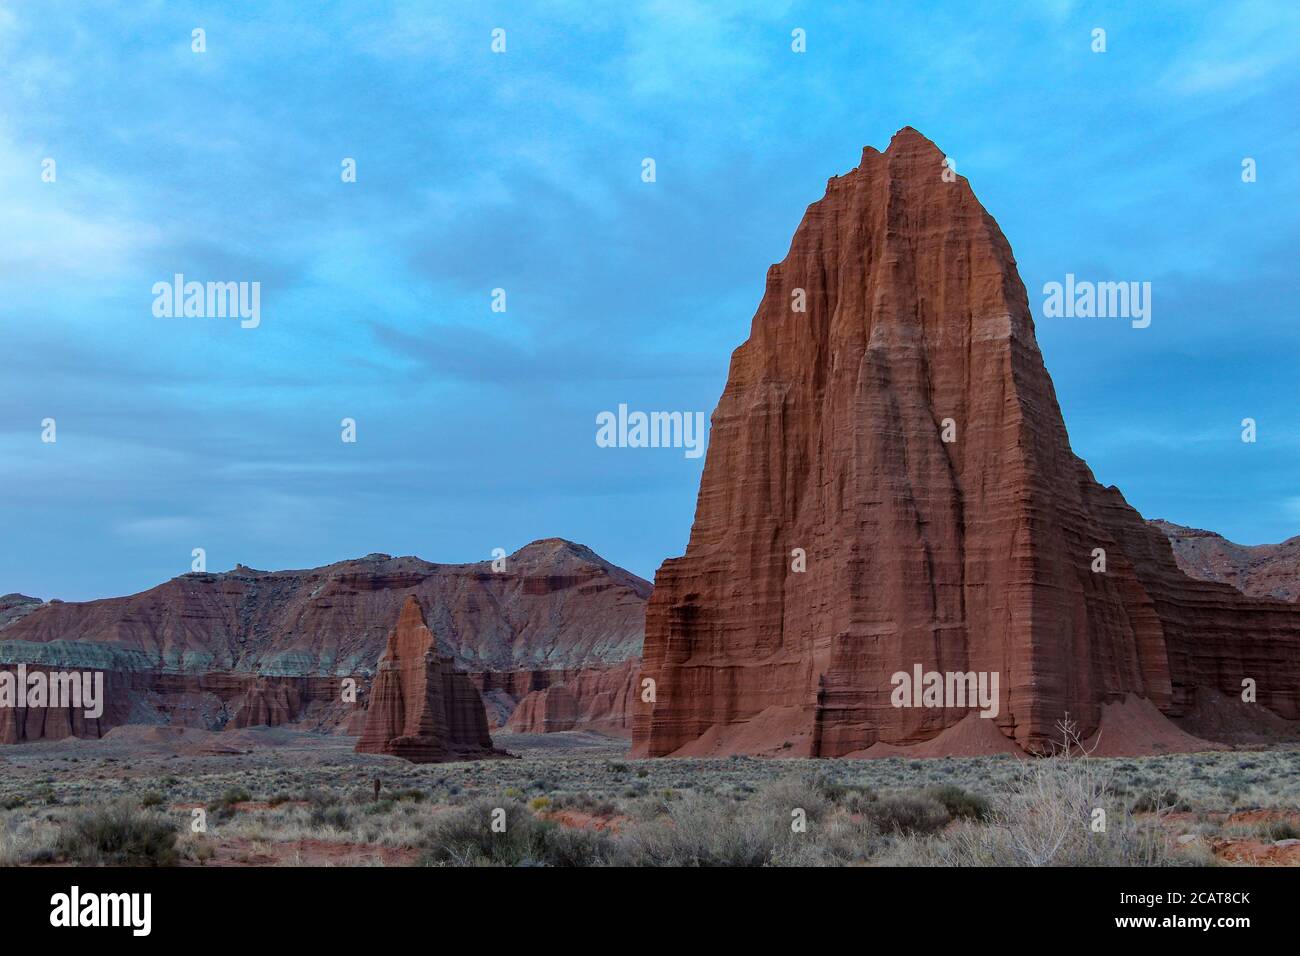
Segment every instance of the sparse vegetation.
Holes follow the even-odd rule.
[[[58,836],[56,850],[72,861],[83,864],[146,865],[170,865],[176,861],[176,829],[174,824],[157,814],[140,810],[126,801],[119,801],[107,807],[78,814],[65,823]]]
[[[1238,844],[1267,850],[1300,834],[1300,751],[1279,750],[1107,759],[1069,755],[1023,761],[1008,757],[915,760],[629,759],[621,743],[581,751],[557,748],[553,739],[521,760],[417,766],[352,753],[348,741],[314,738],[290,759],[274,752],[108,760],[76,744],[80,766],[58,752],[18,751],[0,781],[0,866],[49,862],[272,865],[276,864],[742,866],[829,865],[1164,865],[1234,861],[1223,849]],[[485,807],[506,810],[507,832],[493,833]],[[194,834],[189,827],[194,808],[206,808],[208,830]],[[1094,829],[1093,811],[1105,810],[1105,829]],[[385,786],[376,801],[371,781],[378,775]]]

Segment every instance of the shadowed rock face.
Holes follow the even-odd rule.
[[[478,693],[463,673],[453,672],[451,659],[438,657],[436,641],[426,624],[419,601],[408,596],[395,627],[391,631],[369,695],[363,731],[356,747],[357,752],[390,754],[418,763],[472,758],[493,753],[484,707]]]
[[[1072,451],[1010,247],[963,177],[944,181],[941,151],[910,127],[897,133],[884,154],[868,147],[858,168],[829,181],[825,197],[808,208],[784,261],[772,267],[748,340],[733,354],[727,384],[717,406],[688,549],[660,567],[647,613],[643,676],[656,680],[656,704],[637,707],[633,750],[642,755],[740,751],[837,756],[883,744],[907,746],[929,741],[965,718],[969,709],[893,707],[891,675],[902,670],[999,673],[997,729],[1023,748],[1043,749],[1066,711],[1088,734],[1098,726],[1103,703],[1143,697],[1167,716],[1179,716],[1199,685],[1239,694],[1243,676],[1259,680],[1260,702],[1286,718],[1300,717],[1300,608],[1245,598],[1226,586],[1192,581],[1178,570],[1165,537],[1149,527],[1114,488],[1102,488]],[[1091,570],[1097,547],[1106,551],[1106,573]],[[806,572],[792,571],[794,549],[806,554]]]
[[[1294,603],[1300,600],[1300,535],[1277,544],[1246,546],[1237,544],[1214,532],[1191,528],[1157,519],[1149,522],[1169,539],[1178,566],[1188,575],[1199,580],[1223,582],[1249,595]]]

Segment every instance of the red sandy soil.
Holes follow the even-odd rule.
[[[1213,854],[1223,862],[1254,865],[1300,866],[1300,840],[1272,841],[1254,838],[1213,837],[1206,842]],[[1202,816],[1221,825],[1284,822],[1300,825],[1300,813],[1292,810],[1254,809],[1230,814],[1220,813],[1198,814],[1184,811],[1170,812],[1162,816],[1161,822],[1166,828],[1177,829],[1176,824],[1195,824]]]
[[[1228,749],[1226,745],[1202,739],[1179,728],[1149,700],[1130,694],[1123,701],[1104,704],[1099,729],[1084,744],[1095,757],[1146,756]],[[676,757],[714,757],[737,753],[777,757],[806,757],[811,753],[812,732],[787,732],[798,717],[798,708],[771,707],[742,723],[716,725],[672,754]],[[889,757],[930,758],[1000,754],[1023,755],[1021,748],[998,729],[994,721],[972,713],[928,741],[905,746],[882,742],[844,755],[847,759],[872,759]],[[772,740],[783,741],[774,747]]]
[[[569,828],[578,829],[587,829],[599,831],[619,832],[628,821],[627,816],[617,815],[605,817],[571,809],[541,812],[537,815],[542,819],[552,821]]]
[[[1119,756],[1150,756],[1171,753],[1187,753],[1231,749],[1226,745],[1197,738],[1177,727],[1147,699],[1130,694],[1121,702],[1103,704],[1099,730],[1085,742],[1085,747],[1092,755],[1100,757]]]
[[[673,757],[718,757],[738,753],[762,756],[807,757],[811,755],[812,731],[797,731],[792,729],[799,721],[801,710],[796,707],[769,707],[744,722],[729,725],[715,724],[699,737],[689,742],[673,753]]]
[[[1214,840],[1210,844],[1215,856],[1228,862],[1262,865],[1300,866],[1300,841],[1282,841],[1283,845],[1255,840]]]
[[[891,757],[933,758],[953,756],[976,756],[1000,753],[1023,755],[1023,751],[1014,742],[999,731],[992,718],[982,718],[976,713],[972,713],[930,740],[908,746],[898,746],[879,741],[868,748],[846,754],[847,758],[873,759]]]

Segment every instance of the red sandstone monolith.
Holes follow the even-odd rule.
[[[450,659],[438,656],[436,640],[427,626],[418,600],[413,595],[403,604],[397,624],[390,633],[371,689],[363,732],[355,748],[359,752],[391,754],[420,764],[485,756],[493,752],[485,711],[477,691],[463,674],[452,671]]]
[[[1167,541],[1073,454],[1010,247],[999,228],[932,141],[906,127],[882,153],[867,147],[857,168],[829,182],[825,197],[808,208],[784,261],[771,267],[749,339],[737,349],[716,410],[687,553],[662,565],[648,606],[642,678],[654,680],[655,703],[637,705],[633,753],[652,756],[746,752],[830,756],[930,742],[968,717],[971,707],[894,707],[892,675],[904,671],[998,674],[996,730],[1026,750],[1045,750],[1066,712],[1088,735],[1100,725],[1103,704],[1145,699],[1166,719],[1182,716],[1202,687],[1237,696],[1246,678],[1258,682],[1258,705],[1286,719],[1300,718],[1300,607],[1245,597],[1225,585],[1194,581],[1178,571]],[[965,734],[993,752],[997,737]]]

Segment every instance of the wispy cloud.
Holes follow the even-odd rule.
[[[202,537],[212,565],[305,566],[377,550],[446,559],[485,555],[530,533],[578,537],[645,576],[684,546],[695,502],[699,463],[597,450],[593,415],[624,400],[643,408],[710,410],[762,294],[767,266],[785,256],[794,227],[826,182],[905,124],[917,125],[954,157],[1011,238],[1030,290],[1066,272],[1155,282],[1157,311],[1149,334],[1041,323],[1038,332],[1078,452],[1142,506],[1251,541],[1288,536],[1295,508],[1250,509],[1239,502],[1286,500],[1300,461],[1291,420],[1294,269],[1300,138],[1284,105],[1297,87],[1298,14],[1282,4],[1190,19],[1172,2],[1102,9],[1063,0],[982,19],[940,7],[663,2],[624,7],[567,0],[541,8],[402,2],[306,10],[285,4],[246,12],[199,4],[0,7],[0,220],[7,363],[0,385],[0,475],[6,487],[0,588],[73,598],[139,589],[187,568],[187,537]],[[150,284],[173,275],[263,282],[263,323],[258,330],[150,315]],[[1249,413],[1264,423],[1258,454],[1227,453],[1233,423]],[[1090,53],[1089,29],[1111,30],[1110,52]],[[1260,181],[1240,183],[1243,155],[1260,157]],[[361,423],[356,446],[339,441],[342,417]],[[40,443],[40,421],[58,418],[59,444]],[[208,54],[190,52],[192,26],[208,30]],[[508,53],[490,53],[492,28],[507,29]],[[488,311],[495,287],[507,289],[508,312]],[[57,184],[39,180],[45,156],[57,160]],[[792,28],[807,30],[807,53],[790,50]],[[340,180],[344,157],[357,160],[357,183]],[[657,160],[657,182],[641,182],[643,158]]]

